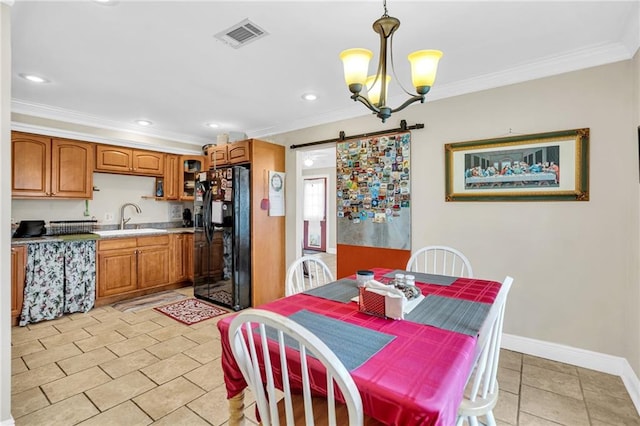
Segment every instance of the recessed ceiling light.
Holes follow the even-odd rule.
[[[142,119],[140,120],[136,120],[135,123],[142,126],[149,126],[153,124],[151,121]]]
[[[306,93],[302,95],[302,99],[309,101],[314,101],[317,99],[317,95],[316,95],[312,93]]]
[[[103,5],[113,6],[114,5],[119,2],[116,0],[94,0],[95,2],[100,4]]]
[[[212,128],[218,128],[219,126],[218,124],[214,123],[206,123],[206,126]]]
[[[19,74],[20,76],[21,77],[31,82],[38,83],[47,83],[50,81],[46,79],[37,75],[31,74]]]

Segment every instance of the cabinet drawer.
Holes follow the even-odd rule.
[[[129,248],[134,248],[138,245],[135,238],[113,238],[115,239],[100,240],[98,243],[98,250],[109,250]]]
[[[169,235],[160,235],[156,236],[137,237],[137,246],[142,247],[158,245],[168,246],[169,242]]]

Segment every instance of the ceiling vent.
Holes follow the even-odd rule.
[[[216,38],[236,49],[241,47],[267,35],[267,32],[252,22],[246,19],[239,23],[215,35]]]

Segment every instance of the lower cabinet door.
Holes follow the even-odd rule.
[[[11,268],[12,272],[11,305],[11,313],[12,319],[20,316],[23,305],[23,299],[25,275],[26,257],[26,246],[17,246],[11,248]]]
[[[183,234],[174,234],[170,236],[170,282],[175,283],[185,281],[187,280],[186,247],[186,236]]]
[[[134,248],[98,251],[98,297],[105,297],[133,291],[137,289],[137,272],[136,274],[137,250]]]
[[[138,289],[146,288],[164,285],[169,283],[169,248],[167,244],[163,246],[151,246],[138,249]]]

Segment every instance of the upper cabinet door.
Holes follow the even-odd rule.
[[[122,148],[113,146],[103,145],[96,145],[96,165],[95,167],[96,171],[130,173],[132,170],[132,157],[133,153],[131,149]]]
[[[236,164],[250,162],[250,143],[247,139],[247,141],[241,141],[232,143],[227,145],[227,156],[229,164]]]
[[[121,147],[105,145],[97,145],[96,150],[96,163],[95,170],[101,172],[155,176],[163,176],[164,168],[165,154],[158,152],[130,149]]]
[[[164,173],[165,154],[157,152],[147,151],[143,151],[133,150],[133,174],[142,174],[154,176],[162,176]]]
[[[93,194],[93,145],[89,143],[78,142],[61,139],[52,139],[52,162],[51,195],[57,197],[90,199]]]
[[[173,154],[167,154],[165,158],[166,160],[164,178],[164,199],[169,200],[179,200],[179,166],[180,156]]]
[[[213,146],[209,147],[207,153],[208,153],[209,169],[218,168],[216,167],[224,166],[228,164],[228,159],[227,144],[219,146]]]
[[[18,133],[14,132],[12,135],[12,196],[17,197],[42,197],[50,195],[51,163],[51,142],[49,137]]]

